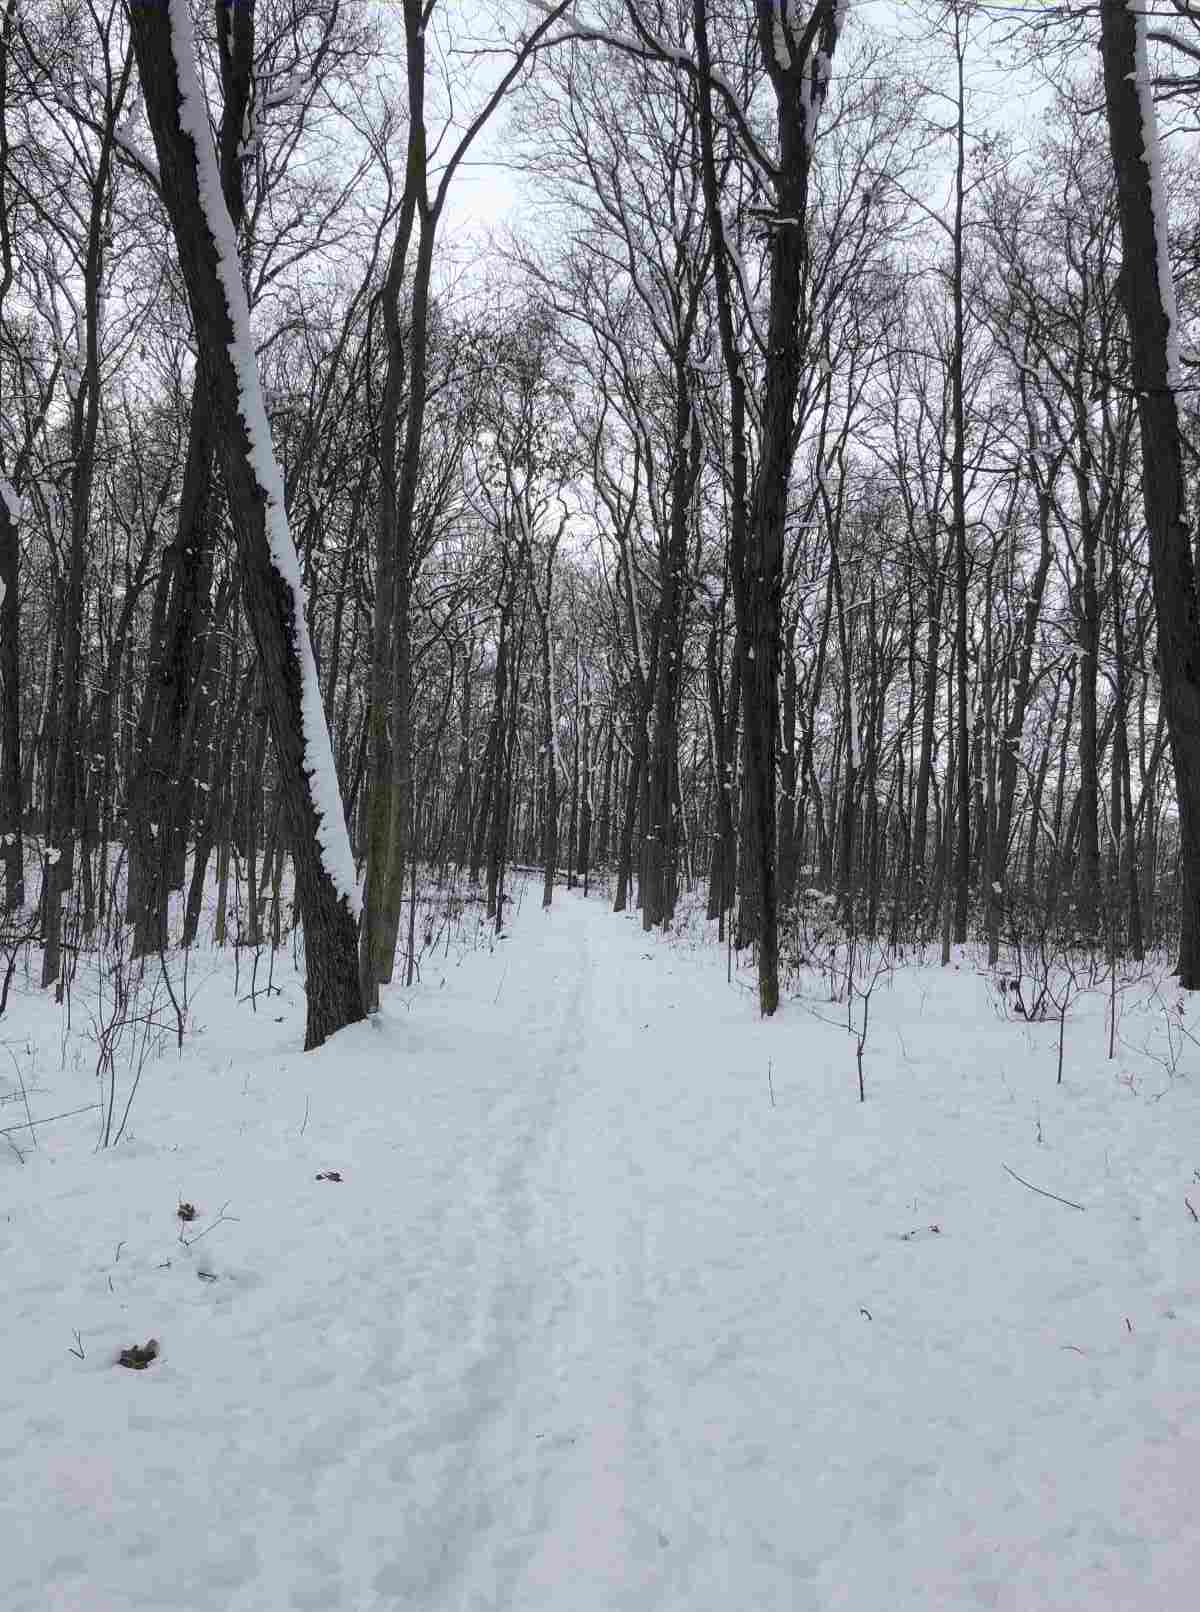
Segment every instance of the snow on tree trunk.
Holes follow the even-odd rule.
[[[1169,253],[1168,215],[1148,49],[1147,14],[1142,0],[1125,0],[1126,9],[1134,24],[1134,69],[1131,81],[1136,90],[1141,126],[1142,147],[1141,156],[1148,179],[1154,243],[1154,250],[1151,267],[1165,326],[1166,385],[1175,391],[1181,383],[1178,338],[1178,311]]]
[[[170,0],[172,44],[180,95],[179,121],[194,146],[201,207],[217,253],[217,269],[233,331],[228,353],[237,374],[239,410],[250,445],[252,471],[266,501],[265,523],[272,564],[291,592],[293,647],[300,663],[305,767],[319,821],[316,832],[325,871],[356,917],[360,909],[358,887],[311,643],[305,620],[303,587],[299,559],[289,528],[282,477],[273,448],[250,327],[250,318],[235,234],[224,197],[205,104],[192,53],[192,26],[186,0]]]
[[[236,238],[225,198],[194,56],[188,0],[131,0],[130,20],[146,109],[154,135],[163,189],[192,313],[200,364],[208,381],[217,421],[217,436],[242,564],[247,614],[261,662],[291,836],[297,892],[306,938],[308,1016],[306,1046],[316,1046],[337,1029],[363,1016],[355,921],[360,908],[356,877],[305,614],[299,559],[288,526],[280,467],[275,459],[252,339]]]

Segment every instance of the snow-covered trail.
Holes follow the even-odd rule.
[[[660,983],[632,926],[620,930],[598,904],[566,899],[547,917],[527,911],[521,936],[510,943],[494,1002],[480,1004],[474,1027],[496,1043],[488,1059],[494,1086],[467,1147],[426,1205],[425,1223],[405,1235],[426,1247],[428,1288],[415,1292],[411,1262],[393,1276],[361,1267],[364,1294],[415,1392],[425,1428],[390,1425],[370,1430],[358,1450],[364,1464],[344,1509],[356,1538],[345,1554],[372,1567],[355,1592],[367,1604],[439,1608],[615,1608],[664,1604],[670,1565],[661,1435],[650,1411],[660,1367],[651,1333],[654,1213],[640,1131],[670,1117],[647,1106],[658,1039],[649,1031]],[[426,1347],[412,1355],[412,1323],[418,1323]]]
[[[300,1000],[199,1033],[184,1062],[155,1069],[132,1144],[102,1155],[48,1143],[1,1179],[0,1256],[11,1293],[0,1395],[0,1604],[14,1612],[393,1612],[969,1612],[1160,1611],[1191,1606],[1200,1533],[1190,1495],[1200,1453],[1200,1237],[1181,1204],[1200,1162],[1195,1085],[1182,1080],[1138,1097],[1080,1045],[1077,1077],[1054,1088],[1052,1033],[999,1022],[970,976],[916,969],[875,999],[866,1106],[857,1104],[852,1044],[818,999],[763,1026],[712,950],[652,940],[597,902],[559,894],[549,915],[528,900],[510,939],[427,972],[420,990],[311,1056],[294,1054]],[[183,1246],[172,1210],[186,1196],[209,1225],[222,1205],[235,1217]],[[155,1334],[163,1355],[145,1374],[112,1368],[119,1347]],[[1015,1185],[1001,1162],[1088,1206],[1074,1212]],[[78,1327],[86,1359],[65,1354]]]

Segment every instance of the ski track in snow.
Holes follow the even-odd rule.
[[[1158,1103],[1113,1097],[1110,1067],[1089,1064],[1060,1092],[1052,1086],[1054,1028],[999,1024],[976,981],[923,969],[874,999],[865,1107],[855,1101],[852,1041],[793,1004],[775,1025],[758,1025],[714,954],[664,946],[594,901],[559,895],[549,916],[527,903],[511,939],[465,963],[304,1059],[290,1051],[303,1006],[293,986],[286,1037],[270,1012],[238,1020],[239,1055],[218,1046],[155,1070],[131,1146],[95,1156],[64,1140],[4,1169],[0,1245],[9,1290],[0,1391],[0,1603],[11,1612],[368,1612],[930,1612],[1189,1607],[1200,1535],[1190,1495],[1200,1453],[1200,1234],[1181,1206],[1199,1152],[1192,1086],[1176,1081]],[[238,1217],[184,1248],[170,1216],[180,1195]],[[145,1374],[112,1369],[117,1348],[155,1333],[164,1354]],[[999,1161],[1089,1207],[1081,1214],[1035,1196],[1005,1177]],[[940,1022],[967,997],[973,1035]],[[65,1354],[79,1326],[86,1360]]]

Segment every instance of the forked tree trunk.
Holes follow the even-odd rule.
[[[721,346],[730,394],[731,562],[742,664],[746,811],[754,874],[743,883],[754,887],[757,911],[759,1010],[764,1017],[774,1014],[779,1004],[778,906],[776,854],[776,761],[778,745],[782,575],[789,480],[795,448],[794,414],[805,353],[801,328],[809,178],[817,117],[826,92],[842,14],[832,0],[822,0],[804,16],[771,0],[757,0],[758,45],[774,94],[777,156],[770,226],[770,288],[757,466],[750,485],[744,364],[735,327],[733,285],[716,165],[711,54],[706,0],[693,0],[699,82],[699,118],[705,203],[713,239]]]
[[[243,411],[242,384],[253,385],[258,377],[240,374],[235,361],[235,325],[229,298],[236,291],[222,282],[220,254],[205,209],[225,208],[219,185],[201,187],[201,164],[213,175],[217,167],[212,152],[201,153],[182,123],[181,63],[176,59],[172,25],[179,23],[180,49],[191,49],[191,28],[184,0],[130,0],[130,22],[147,114],[153,132],[163,191],[191,309],[200,365],[206,376],[214,412],[215,430],[242,569],[244,601],[259,658],[294,861],[297,899],[305,931],[307,1012],[306,1047],[316,1047],[339,1028],[363,1017],[352,894],[337,886],[324,855],[326,845],[346,836],[340,801],[315,800],[306,733],[331,757],[323,710],[305,697],[302,635],[307,634],[300,599],[273,555],[267,524],[268,498],[259,457],[270,445],[252,441]],[[231,26],[253,28],[251,7],[232,7]],[[334,812],[339,821],[323,824],[323,815]]]
[[[129,899],[135,929],[135,955],[166,944],[170,891],[183,883],[188,824],[193,814],[195,747],[199,713],[208,704],[202,689],[210,611],[215,440],[212,404],[203,367],[198,365],[193,381],[186,459],[174,540],[166,551],[154,604],[149,656],[152,670],[145,689],[137,728],[136,771],[130,792]],[[241,229],[246,209],[242,154],[245,123],[253,94],[254,31],[249,13],[217,30],[222,96],[218,147],[222,192],[235,234]]]

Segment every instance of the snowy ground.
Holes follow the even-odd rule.
[[[1006,1021],[974,965],[906,967],[876,985],[860,1106],[853,1043],[816,977],[773,1025],[756,1023],[748,981],[729,987],[717,948],[653,939],[594,900],[561,894],[548,917],[528,898],[509,940],[426,967],[421,986],[389,994],[380,1018],[303,1057],[300,988],[283,962],[284,996],[236,1004],[226,966],[195,960],[190,1037],[147,1068],[121,1146],[96,1152],[93,1116],[73,1116],[0,1148],[0,1249],[5,1289],[0,1407],[0,1606],[8,1612],[369,1612],[925,1612],[981,1608],[1153,1612],[1194,1607],[1200,1544],[1200,1221],[1200,1050],[1166,1025],[1175,997],[1144,981],[1121,994],[1118,1056],[1108,1062],[1103,995],[1081,1001],[1066,1022],[1065,1083],[1054,1086],[1057,1026]],[[8,1068],[0,1124],[25,1118],[18,1069],[35,1116],[93,1101],[96,1068],[80,983],[69,1037],[51,1004],[24,988],[0,1023]],[[162,1353],[145,1372],[119,1368],[117,1352],[155,1336]],[[1036,1194],[1004,1167],[1081,1207]]]

